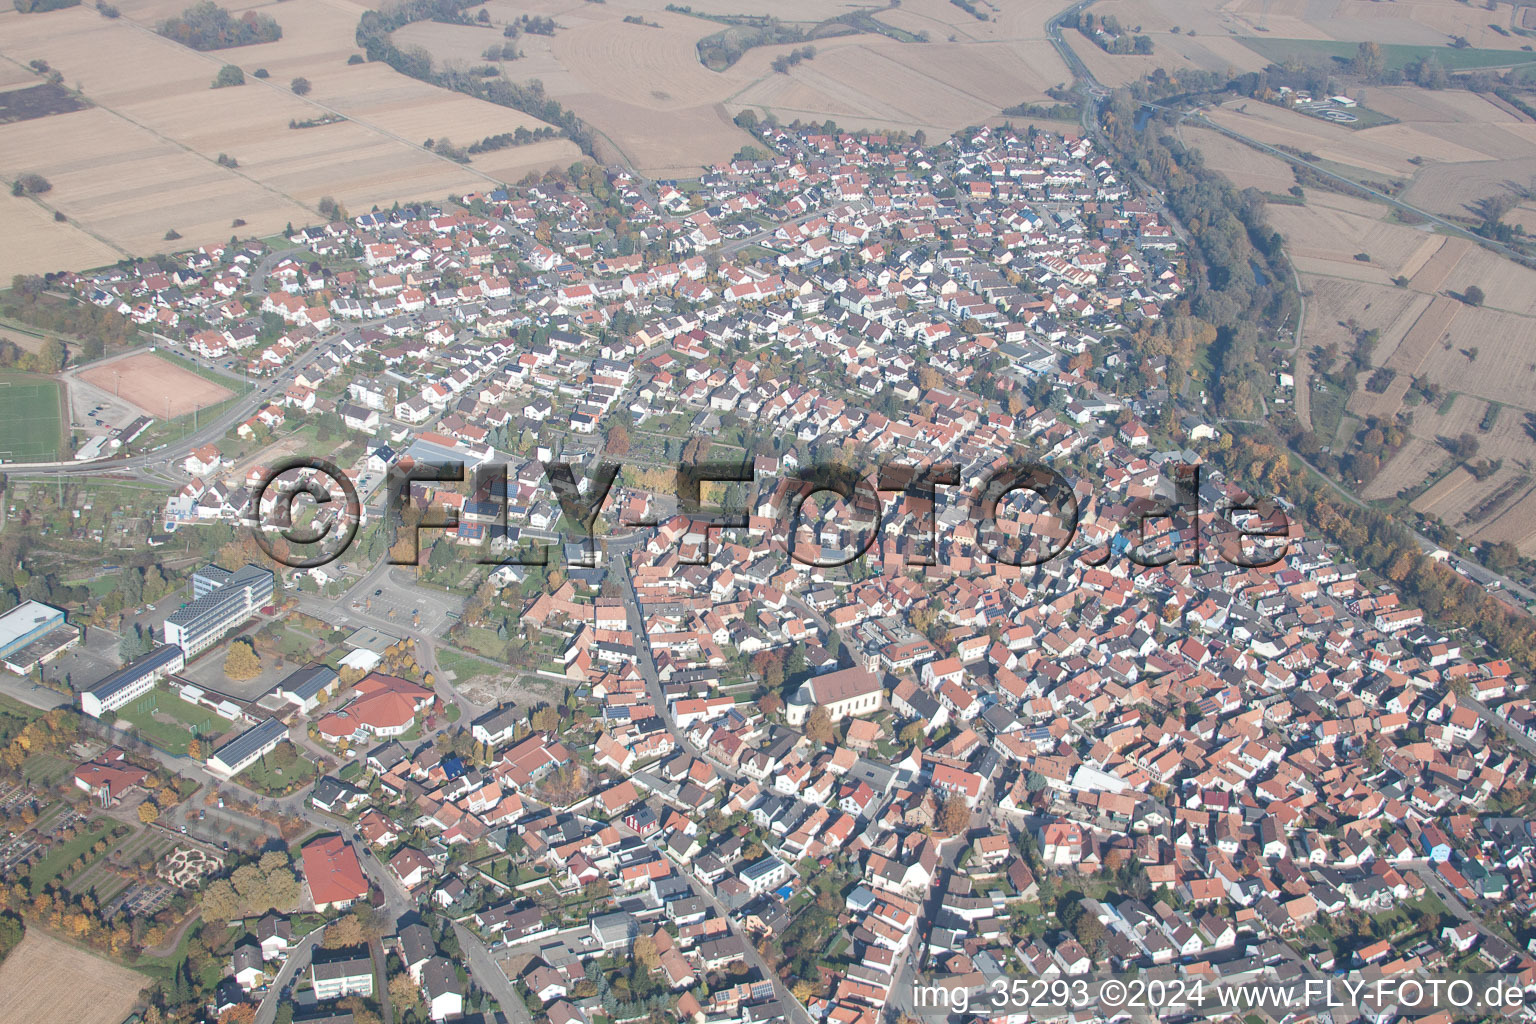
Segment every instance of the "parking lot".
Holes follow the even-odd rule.
[[[351,610],[406,628],[413,627],[429,635],[442,635],[457,617],[462,602],[458,597],[404,584],[393,579],[392,573],[390,578],[379,580],[372,589],[356,593],[348,604]]]
[[[118,635],[104,628],[87,626],[81,643],[45,666],[43,670],[46,679],[64,681],[76,691],[86,688],[120,667],[117,652],[119,641]]]

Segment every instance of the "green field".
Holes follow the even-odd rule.
[[[207,742],[229,730],[232,724],[212,712],[183,700],[176,694],[162,690],[155,690],[118,711],[117,724],[130,726],[146,741],[170,754],[185,755],[193,735],[204,738],[205,754]],[[175,719],[175,724],[159,721],[153,714],[158,711]]]
[[[1490,49],[1484,48],[1394,44],[1382,43],[1380,47],[1387,70],[1401,69],[1432,54],[1447,71],[1510,67],[1536,63],[1536,53],[1518,50]],[[1294,57],[1308,64],[1319,65],[1353,58],[1357,52],[1359,43],[1333,40],[1314,40],[1256,37],[1237,37],[1241,43],[1272,62],[1283,63]]]
[[[6,374],[0,376],[0,462],[50,462],[59,459],[62,442],[60,387],[56,381],[39,376]]]

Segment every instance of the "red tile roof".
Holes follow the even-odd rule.
[[[321,905],[365,898],[370,890],[355,852],[341,836],[330,836],[315,840],[302,848],[302,861],[303,873],[315,903]]]

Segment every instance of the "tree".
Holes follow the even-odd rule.
[[[622,456],[629,451],[631,443],[630,433],[626,425],[621,422],[615,422],[608,431],[606,439],[606,450],[608,454],[615,456]]]
[[[969,827],[970,819],[970,810],[963,797],[953,796],[943,801],[940,807],[936,826],[948,835],[959,835]]]
[[[918,722],[912,722],[902,728],[897,737],[904,746],[913,746],[919,743],[925,735],[922,723]]]
[[[1485,295],[1482,289],[1476,285],[1470,285],[1464,291],[1462,297],[1465,303],[1472,306],[1481,306],[1485,299]]]
[[[648,971],[652,971],[660,967],[660,955],[656,947],[654,939],[649,936],[641,935],[635,939],[633,950],[635,959]]]
[[[835,740],[835,731],[831,717],[825,708],[818,706],[811,711],[805,723],[805,734],[808,739],[819,744],[832,744]]]
[[[419,988],[409,975],[404,973],[399,973],[390,978],[388,985],[390,1001],[397,1013],[409,1010],[419,1009],[421,1002]]]
[[[349,914],[331,923],[326,929],[322,942],[323,948],[330,949],[350,948],[364,945],[368,940],[361,921],[356,914]]]
[[[217,89],[226,87],[241,86],[245,85],[245,78],[243,70],[236,65],[228,64],[222,66],[212,83],[211,88]]]
[[[12,192],[14,196],[35,195],[50,191],[52,187],[50,182],[40,174],[29,172],[20,175],[12,185]]]
[[[291,80],[290,87],[293,93],[299,96],[305,96],[309,94],[311,90],[311,84],[307,78],[300,76]]]
[[[262,669],[260,659],[249,640],[242,638],[231,643],[223,667],[225,675],[232,680],[249,680],[259,675]]]
[[[155,822],[159,816],[159,810],[152,802],[146,801],[139,805],[138,810],[138,816],[141,822],[148,824]]]
[[[1385,61],[1380,46],[1375,42],[1363,42],[1358,45],[1356,55],[1351,64],[1351,69],[1354,74],[1369,81],[1374,81],[1380,77],[1385,68]]]

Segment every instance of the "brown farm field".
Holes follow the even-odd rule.
[[[34,1024],[44,1021],[68,1021],[72,1024],[119,1024],[129,1015],[146,980],[143,976],[31,928],[23,940],[0,967],[0,991],[6,994],[0,1001],[0,1024]]]
[[[320,199],[329,196],[354,209],[400,201],[446,198],[579,159],[575,145],[561,139],[487,153],[462,165],[423,148],[425,139],[455,133],[460,144],[541,122],[514,111],[418,83],[379,65],[347,65],[362,7],[344,0],[288,0],[282,3],[230,3],[229,8],[269,10],[284,28],[284,38],[273,43],[201,54],[157,36],[152,25],[186,5],[178,0],[121,0],[122,18],[108,20],[83,6],[37,15],[0,11],[0,66],[15,71],[33,59],[44,58],[95,105],[87,109],[0,125],[0,178],[37,171],[54,185],[21,220],[22,228],[0,237],[0,266],[8,272],[79,269],[171,248],[168,230],[182,235],[181,246],[222,241],[236,231],[268,235],[288,224],[315,223]],[[245,87],[211,90],[211,79],[224,62],[234,62],[247,73]],[[338,114],[348,120],[313,128],[291,128],[290,124]],[[287,86],[298,75],[312,82],[308,97],[297,97]],[[69,217],[69,225],[50,222],[55,209]],[[220,154],[235,158],[236,168],[219,165]],[[254,78],[257,68],[266,68],[269,79]]]
[[[1536,272],[1490,252],[1468,238],[1407,224],[1385,206],[1308,185],[1303,206],[1272,201],[1268,221],[1283,236],[1308,298],[1302,352],[1334,347],[1342,360],[1353,351],[1356,329],[1379,332],[1369,363],[1395,372],[1380,394],[1364,390],[1369,371],[1355,379],[1344,429],[1319,440],[1343,453],[1360,421],[1372,416],[1405,424],[1410,438],[1362,492],[1367,499],[1388,500],[1441,478],[1413,501],[1414,509],[1440,519],[1473,540],[1511,540],[1527,554],[1536,553],[1536,397]],[[1368,88],[1365,105],[1399,122],[1356,131],[1260,102],[1234,102],[1210,112],[1213,121],[1273,145],[1293,146],[1365,181],[1405,181],[1404,200],[1445,216],[1466,216],[1473,201],[1536,179],[1536,122],[1497,101],[1465,91],[1433,92],[1407,86]],[[1410,17],[1402,26],[1377,16],[1376,5],[1342,1],[1239,0],[1221,10],[1254,21],[1266,17],[1273,34],[1305,39],[1300,19],[1306,18],[1314,38],[1369,38],[1427,45],[1468,13],[1496,21],[1511,18],[1510,8],[1449,11],[1458,5],[1392,4]],[[1288,186],[1285,164],[1222,136],[1185,125],[1181,136],[1238,185],[1281,194]],[[1466,435],[1476,440],[1481,479],[1453,461],[1445,442]],[[1510,222],[1536,226],[1536,202],[1512,212]],[[1460,297],[1474,283],[1485,293],[1482,306],[1468,306]],[[1424,402],[1414,384],[1436,388],[1441,398]],[[1378,36],[1361,36],[1371,25],[1381,30]]]
[[[502,65],[507,76],[519,81],[540,80],[547,92],[592,125],[618,158],[655,177],[686,176],[731,156],[753,139],[732,121],[745,108],[785,120],[833,121],[849,129],[926,131],[930,136],[994,119],[1006,106],[1046,100],[1045,90],[1071,77],[1045,37],[1044,23],[1060,6],[1043,0],[995,4],[984,22],[945,0],[914,0],[878,13],[879,20],[902,32],[927,35],[928,42],[904,42],[875,32],[814,39],[816,56],[778,74],[771,63],[802,43],[749,49],[734,66],[715,72],[699,63],[697,41],[727,28],[720,22],[666,10],[666,0],[620,0],[599,4],[560,0],[488,0],[489,28],[420,22],[396,31],[396,44],[422,46],[438,61],[478,62],[486,45],[501,41],[501,25],[526,13],[553,17],[559,27],[552,38],[525,34],[517,40],[523,58]],[[807,30],[829,18],[870,6],[835,0],[797,0],[769,5],[761,0],[714,0],[692,5],[698,12],[719,15],[769,14]],[[624,16],[636,16],[651,24],[624,23]]]
[[[137,407],[144,414],[158,418],[173,419],[216,404],[232,396],[231,390],[152,353],[139,353],[96,364],[79,375],[87,382],[114,394]]]

